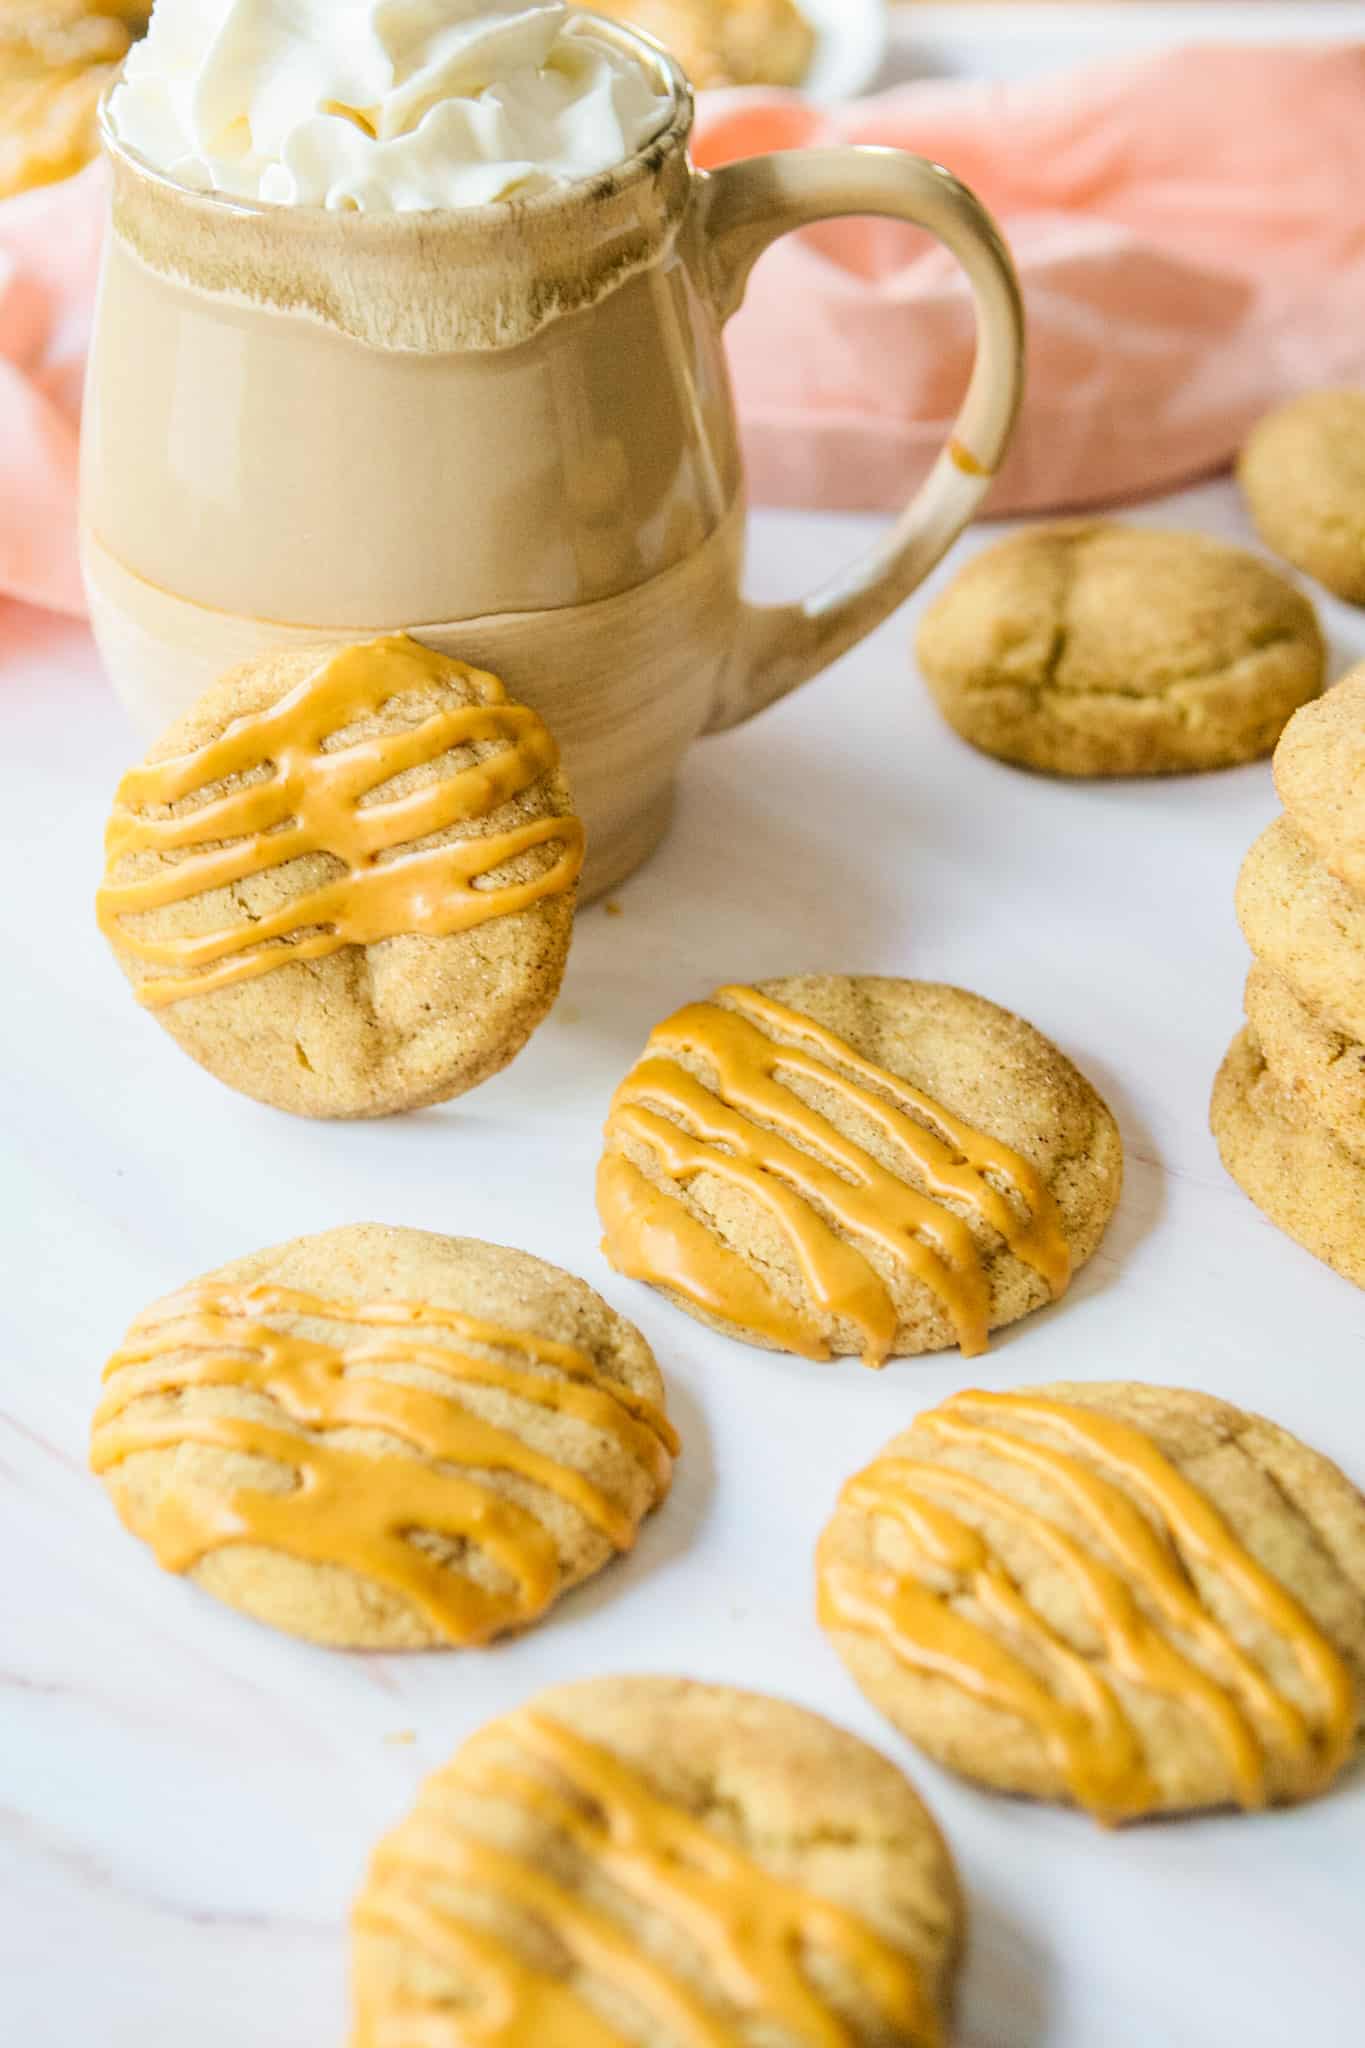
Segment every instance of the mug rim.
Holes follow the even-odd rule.
[[[97,118],[101,144],[108,157],[146,182],[221,215],[276,222],[322,218],[349,222],[352,233],[380,228],[385,234],[431,228],[436,223],[466,222],[472,229],[505,222],[511,209],[521,218],[549,215],[590,195],[617,196],[654,177],[669,154],[687,147],[695,121],[695,93],[677,58],[652,35],[582,9],[568,28],[590,23],[594,34],[623,50],[662,83],[670,103],[669,115],[660,129],[629,156],[605,170],[559,181],[542,192],[466,206],[436,206],[379,213],[268,201],[185,184],[116,134],[110,116],[110,101],[122,82],[122,68],[100,94]]]

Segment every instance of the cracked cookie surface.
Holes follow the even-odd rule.
[[[1303,1099],[1271,1072],[1255,1031],[1249,1027],[1235,1039],[1216,1079],[1211,1108],[1211,1126],[1227,1171],[1258,1208],[1290,1237],[1355,1285],[1365,1288],[1365,1164],[1319,1117],[1305,1112]]]
[[[1365,391],[1328,390],[1308,393],[1273,411],[1255,427],[1244,448],[1238,466],[1239,480],[1258,531],[1269,547],[1339,596],[1357,604],[1365,604]]]
[[[663,1384],[646,1340],[581,1280],[523,1252],[421,1232],[362,1224],[253,1253],[211,1273],[139,1315],[107,1368],[90,1453],[128,1530],[148,1543],[161,1564],[258,1620],[325,1646],[391,1650],[472,1646],[533,1623],[566,1591],[632,1546],[639,1523],[667,1495],[678,1442],[665,1413]]]
[[[1270,754],[1290,715],[1322,689],[1326,651],[1312,605],[1260,558],[1202,536],[1079,521],[1026,530],[978,554],[925,612],[917,638],[918,661],[938,706],[957,733],[984,752],[1034,770],[1070,776],[1130,776],[1218,769]]]
[[[315,1117],[374,1117],[448,1100],[495,1074],[515,1056],[554,1003],[567,959],[584,841],[552,737],[534,713],[510,700],[497,679],[396,635],[361,647],[300,649],[261,657],[223,676],[122,781],[108,828],[99,921],[139,999],[198,1062],[230,1086],[280,1109]]]
[[[1059,1384],[1000,1394],[964,1392],[922,1416],[846,1487],[819,1546],[821,1621],[858,1684],[903,1733],[941,1763],[998,1791],[1079,1805],[1107,1823],[1228,1805],[1252,1808],[1316,1797],[1355,1756],[1365,1700],[1365,1499],[1338,1468],[1273,1424],[1205,1394],[1135,1384]]]
[[[860,1355],[868,1364],[960,1345],[967,1354],[985,1349],[988,1334],[1057,1299],[1097,1247],[1120,1196],[1122,1144],[1111,1113],[1071,1062],[1030,1025],[981,997],[951,987],[877,977],[808,976],[724,989],[660,1025],[613,1100],[597,1185],[607,1255],[619,1271],[655,1286],[704,1324],[758,1346],[818,1359]]]
[[[902,1774],[868,1746],[809,1712],[777,1700],[678,1678],[604,1678],[552,1688],[481,1731],[423,1785],[412,1814],[379,1845],[354,1910],[354,2048],[373,2048],[408,2028],[423,2039],[467,2037],[506,2048],[689,2048],[721,2040],[738,2048],[931,2048],[945,2040],[964,1912],[951,1860],[931,1818]]]

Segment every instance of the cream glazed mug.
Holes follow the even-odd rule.
[[[821,671],[883,621],[927,575],[971,517],[1006,449],[1023,387],[1023,318],[1013,265],[992,220],[943,168],[898,151],[848,147],[769,156],[702,174],[688,160],[693,103],[682,73],[656,45],[604,21],[599,29],[646,67],[673,108],[666,127],[643,151],[605,175],[487,208],[384,215],[262,205],[182,188],[105,131],[114,198],[89,371],[82,455],[82,554],[93,624],[106,667],[140,727],[159,731],[227,667],[276,646],[361,639],[398,629],[500,676],[556,733],[588,833],[587,896],[614,886],[651,852],[667,828],[677,765],[692,739],[743,722]],[[976,298],[979,340],[973,377],[951,439],[886,543],[802,602],[757,608],[742,598],[745,491],[721,334],[763,249],[793,229],[849,213],[896,217],[931,231],[962,263]]]

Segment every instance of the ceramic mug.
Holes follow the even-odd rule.
[[[969,520],[1005,450],[1022,391],[1023,333],[1017,281],[998,231],[974,197],[943,169],[899,151],[841,148],[776,155],[701,174],[688,161],[693,100],[679,69],[652,43],[602,23],[671,97],[672,117],[657,139],[614,171],[516,204],[391,216],[259,205],[181,188],[106,133],[114,208],[98,302],[83,435],[82,550],[94,630],[114,682],[144,730],[160,729],[228,666],[274,646],[362,638],[397,628],[501,676],[557,733],[589,836],[588,896],[613,886],[645,858],[665,831],[678,761],[694,737],[740,723],[821,671],[886,618],[923,579]],[[779,235],[848,213],[890,216],[929,230],[959,258],[976,296],[979,336],[974,376],[950,441],[884,546],[804,601],[765,609],[743,601],[744,484],[721,335],[760,253]]]

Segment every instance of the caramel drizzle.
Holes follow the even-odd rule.
[[[866,1570],[841,1561],[828,1537],[820,1552],[819,1605],[825,1626],[874,1635],[907,1667],[948,1681],[1033,1728],[1077,1802],[1108,1822],[1150,1811],[1156,1800],[1140,1741],[1101,1665],[1071,1648],[1029,1603],[981,1532],[953,1509],[964,1505],[1020,1531],[1066,1574],[1103,1646],[1103,1662],[1127,1683],[1176,1701],[1202,1721],[1223,1751],[1238,1803],[1251,1810],[1268,1803],[1268,1765],[1273,1760],[1297,1796],[1310,1796],[1330,1782],[1352,1751],[1356,1717],[1353,1682],[1345,1664],[1297,1600],[1248,1553],[1211,1502],[1140,1429],[1085,1407],[1039,1397],[971,1392],[956,1396],[915,1425],[940,1443],[983,1451],[1058,1490],[1115,1564],[998,1488],[952,1466],[899,1457],[880,1459],[846,1486],[841,1502],[850,1509],[891,1519],[909,1538],[922,1566],[909,1572]],[[1206,1606],[1181,1560],[1181,1552],[1225,1580],[1262,1624],[1289,1645],[1318,1705],[1310,1717],[1284,1696]],[[1011,1420],[1049,1431],[1068,1449],[1011,1431]],[[965,1600],[986,1618],[978,1622],[956,1604]],[[1177,1636],[1200,1653],[1197,1660],[1170,1637]]]
[[[959,1202],[1045,1280],[1055,1299],[1068,1287],[1072,1265],[1055,1203],[1039,1172],[1007,1146],[975,1130],[917,1088],[875,1065],[824,1027],[751,989],[729,986],[711,1002],[688,1006],[660,1027],[613,1101],[598,1186],[607,1255],[619,1272],[672,1290],[700,1307],[802,1355],[827,1360],[831,1349],[820,1325],[781,1298],[682,1203],[655,1185],[620,1149],[623,1140],[646,1147],[662,1172],[684,1186],[703,1173],[728,1182],[762,1204],[785,1233],[811,1295],[826,1319],[850,1320],[863,1335],[865,1364],[880,1367],[894,1348],[900,1319],[887,1285],[851,1238],[875,1245],[897,1268],[927,1285],[947,1309],[964,1356],[980,1354],[988,1343],[990,1289],[971,1229],[946,1201]],[[785,1084],[786,1078],[811,1082],[875,1125],[928,1187],[928,1194],[885,1167]],[[709,1087],[680,1063],[683,1055],[700,1058],[716,1075]]]
[[[996,473],[978,458],[967,444],[954,436],[948,443],[948,455],[954,466],[963,474],[971,478],[988,479]]]
[[[127,1526],[147,1540],[164,1568],[181,1574],[225,1546],[255,1542],[308,1561],[342,1565],[407,1597],[453,1643],[474,1645],[539,1616],[556,1596],[560,1575],[556,1543],[534,1514],[470,1474],[508,1472],[569,1503],[620,1552],[633,1547],[635,1518],[583,1475],[459,1404],[460,1386],[494,1388],[598,1430],[643,1465],[659,1499],[667,1492],[679,1440],[663,1412],[644,1397],[602,1375],[589,1357],[569,1346],[429,1305],[336,1302],[280,1287],[191,1290],[139,1320],[104,1372],[108,1390],[95,1415],[91,1466],[102,1474],[140,1453],[190,1442],[267,1460],[295,1471],[298,1483],[286,1494],[253,1489],[164,1493],[151,1508],[119,1503]],[[511,1590],[495,1591],[428,1555],[408,1539],[423,1531],[478,1548],[513,1582]],[[147,1414],[139,1404],[193,1388],[236,1389],[271,1403],[267,1415],[184,1411],[182,1403]],[[273,1317],[300,1318],[394,1333],[346,1346],[271,1327]],[[417,1453],[363,1452],[328,1441],[332,1431],[379,1431]],[[439,1331],[465,1343],[520,1355],[515,1365],[428,1340]],[[443,1377],[450,1395],[387,1376],[413,1366]]]
[[[430,848],[415,843],[486,817],[554,772],[559,757],[555,742],[535,711],[508,701],[501,681],[396,635],[329,655],[311,676],[268,709],[235,720],[220,737],[183,756],[134,769],[121,782],[106,836],[106,879],[96,898],[100,927],[120,953],[156,970],[138,985],[139,1000],[153,1008],[239,984],[294,962],[323,959],[350,945],[366,946],[400,935],[448,937],[572,889],[584,863],[584,833],[577,817],[547,817]],[[345,872],[311,886],[274,912],[184,937],[148,938],[128,921],[221,890],[311,856],[330,856]],[[476,687],[481,701],[432,713],[415,726],[335,746],[327,743],[404,692],[426,692],[455,678]],[[394,779],[460,748],[497,742],[500,751],[404,796],[366,802]],[[482,887],[504,863],[552,843],[561,849],[552,864],[530,880]],[[174,816],[164,810],[231,778],[257,776],[264,767],[271,773]],[[178,856],[142,878],[115,880],[121,862],[143,853]]]
[[[505,1803],[555,1829],[589,1866],[635,1904],[676,1926],[701,1958],[718,1995],[743,2018],[779,2026],[804,2048],[853,2048],[854,2037],[806,1974],[806,1957],[816,1951],[834,1958],[879,2010],[883,2027],[928,2048],[938,2048],[940,2030],[913,1964],[856,1915],[767,1870],[654,1790],[618,1758],[544,1715],[526,1709],[474,1737],[440,1779],[458,1797]],[[472,1999],[457,2009],[412,1997],[397,2033],[438,2048],[629,2048],[575,1983],[538,1969],[500,1937],[431,1902],[432,1891],[457,1891],[526,1916],[548,1930],[578,1975],[624,1996],[682,2048],[741,2048],[750,2033],[650,1953],[632,1930],[557,1876],[547,1857],[487,1842],[445,1811],[419,1810],[378,1850],[356,1912],[357,1926],[403,1936],[472,1987]],[[379,2048],[383,2015],[367,2021],[363,1978],[357,2048]],[[532,1769],[505,1764],[508,1737],[515,1739]]]

